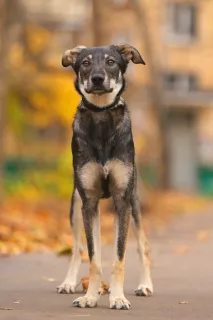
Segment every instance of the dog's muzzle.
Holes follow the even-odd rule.
[[[89,84],[85,89],[86,93],[91,94],[102,94],[109,93],[113,91],[113,89],[108,86],[107,85],[105,80],[105,76],[102,74],[96,73],[91,76],[91,81],[90,79]]]

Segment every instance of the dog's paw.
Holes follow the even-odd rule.
[[[135,291],[135,295],[138,296],[144,296],[148,297],[153,295],[153,286],[151,285],[140,284],[136,290]]]
[[[76,284],[74,284],[70,282],[65,280],[62,284],[57,287],[57,292],[59,293],[66,294],[75,293]]]
[[[124,310],[129,310],[131,307],[131,305],[129,301],[123,296],[121,297],[110,297],[110,307],[111,309]]]
[[[85,307],[92,308],[97,306],[98,298],[99,300],[99,294],[98,296],[96,295],[92,296],[94,295],[86,295],[88,294],[85,295],[74,300],[72,304],[74,307],[85,308]]]

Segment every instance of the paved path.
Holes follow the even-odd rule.
[[[163,320],[172,319],[184,319],[188,320],[192,319],[213,320],[213,213],[184,215],[175,219],[167,229],[151,237],[153,265],[153,278],[155,295],[151,298],[134,297],[133,292],[137,285],[137,275],[139,266],[134,244],[130,243],[128,247],[126,269],[125,292],[132,305],[132,309],[128,311],[117,311],[108,309],[108,295],[102,297],[97,308],[91,309],[78,309],[71,306],[72,300],[79,295],[62,295],[56,294],[55,286],[64,278],[67,267],[67,258],[58,258],[50,254],[24,255],[17,257],[0,259],[0,308],[7,307],[13,309],[6,311],[0,310],[0,319],[11,320],[25,319],[34,320],[50,319],[65,320],[80,317],[94,319],[133,319],[139,317],[146,320],[153,319]],[[109,281],[109,268],[111,261],[112,247],[103,247],[104,280]],[[87,274],[87,264],[83,264],[81,275]],[[200,234],[200,238],[207,241],[197,240],[197,231],[207,230]],[[56,278],[57,282],[48,282],[46,278]],[[180,304],[181,301],[187,301],[187,304]],[[20,303],[14,304],[18,299]],[[210,232],[208,237],[206,231]]]

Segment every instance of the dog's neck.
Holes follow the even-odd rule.
[[[94,100],[91,100],[91,98],[89,102],[84,96],[82,98],[81,105],[86,108],[96,112],[101,112],[115,108],[120,105],[124,105],[124,101],[122,97],[117,95],[113,102],[107,100],[107,99],[101,96],[95,97]],[[104,105],[103,101],[104,102],[104,99],[106,99],[105,102],[106,101]],[[102,97],[103,99],[102,101],[101,99]],[[97,95],[92,95],[95,96]],[[99,101],[101,100],[101,102]]]

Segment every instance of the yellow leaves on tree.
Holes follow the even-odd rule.
[[[70,76],[61,74],[49,75],[51,74],[39,74],[37,81],[38,89],[33,92],[30,97],[30,100],[36,110],[33,115],[32,122],[36,125],[42,127],[46,126],[58,120],[64,125],[69,127],[76,110],[77,106],[80,101],[80,97],[74,89],[73,80]]]
[[[54,33],[49,31],[41,26],[28,24],[25,28],[23,34],[24,42],[14,42],[11,46],[10,51],[8,56],[9,62],[13,71],[12,75],[14,83],[13,87],[20,100],[20,107],[30,105],[30,108],[25,108],[26,119],[29,119],[30,124],[43,128],[53,124],[58,123],[70,127],[71,122],[80,98],[74,88],[73,82],[74,80],[72,72],[66,73],[61,67],[61,57],[60,53],[54,50],[53,46],[55,42],[54,37]],[[55,61],[53,66],[49,61]]]
[[[29,25],[26,30],[26,35],[28,42],[29,46],[29,50],[30,48],[31,52],[36,53],[42,51],[47,45],[47,44],[51,39],[51,33],[47,30],[46,29],[39,26]]]
[[[50,40],[51,42],[52,35],[48,30],[40,26],[36,25],[28,25],[26,29],[26,34],[27,44],[29,49],[32,53],[36,53],[40,52],[46,48],[49,42]]]

